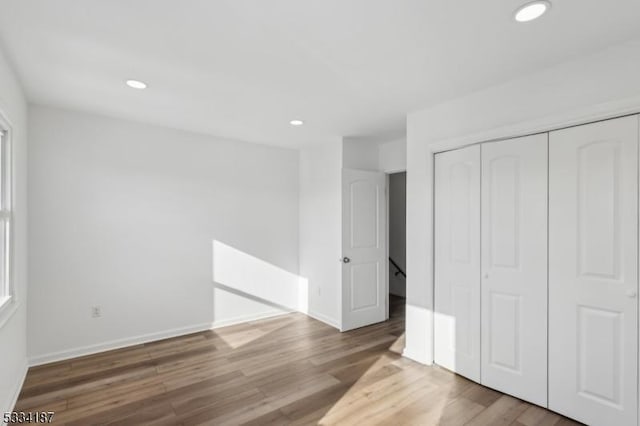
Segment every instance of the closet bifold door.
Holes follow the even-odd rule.
[[[477,382],[480,382],[480,146],[472,146],[463,149],[437,154],[435,158],[435,272],[434,357],[437,364]]]
[[[547,406],[547,197],[548,136],[546,133],[516,139],[482,144],[482,239],[481,324],[481,339],[482,355],[481,384],[542,406]]]
[[[630,116],[566,129],[550,133],[549,156],[549,408],[590,425],[637,425],[638,345],[638,250],[638,116]]]

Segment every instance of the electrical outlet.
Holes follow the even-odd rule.
[[[93,306],[91,309],[91,317],[94,318],[98,318],[102,316],[101,306]]]

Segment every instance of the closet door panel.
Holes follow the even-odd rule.
[[[435,363],[476,381],[480,381],[480,146],[474,146],[463,149],[437,154],[435,160],[435,313],[434,321]]]
[[[481,297],[482,357],[481,382],[485,385],[545,407],[547,403],[547,162],[547,133],[509,140],[482,144],[482,284]]]
[[[557,131],[550,134],[549,257],[549,408],[591,425],[637,425],[638,323],[638,275],[638,116],[631,116]]]

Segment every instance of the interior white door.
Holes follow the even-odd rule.
[[[473,146],[462,149],[436,154],[435,159],[435,303],[434,325],[435,363],[478,382],[480,381],[480,146]]]
[[[548,161],[547,154],[548,136],[546,133],[516,139],[482,144],[482,224],[481,241],[482,274],[481,297],[481,342],[482,352],[481,383],[490,387],[542,406],[547,406],[547,169]]]
[[[342,285],[342,330],[344,331],[384,321],[386,317],[386,303],[387,291],[386,284],[388,277],[386,255],[386,177],[384,173],[347,169],[343,169],[343,231],[342,246],[343,254]]]
[[[632,116],[571,128],[550,133],[549,155],[549,408],[590,425],[637,425],[638,307],[637,294],[638,236],[638,117]]]

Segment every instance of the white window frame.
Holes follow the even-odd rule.
[[[2,163],[0,167],[2,175],[0,180],[0,184],[5,186],[0,193],[0,197],[4,197],[0,211],[0,226],[5,226],[6,237],[4,242],[5,246],[4,255],[4,259],[0,258],[0,262],[4,262],[4,276],[0,283],[0,324],[0,328],[5,324],[17,308],[17,299],[15,291],[13,267],[14,238],[14,213],[13,156],[12,143],[13,133],[11,123],[0,110],[0,147],[1,153],[0,160]],[[0,240],[0,244],[4,243]]]

